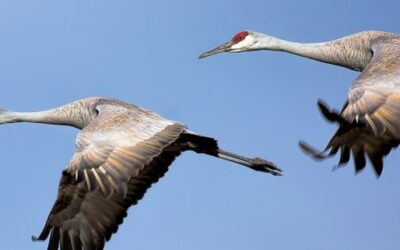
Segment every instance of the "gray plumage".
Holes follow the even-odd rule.
[[[374,31],[361,32],[332,41],[320,43],[310,43],[306,44],[287,41],[256,32],[246,31],[237,34],[228,42],[212,50],[203,53],[199,58],[202,58],[222,52],[236,52],[260,50],[268,50],[283,51],[323,62],[337,65],[362,72],[354,81],[349,91],[347,100],[341,112],[332,111],[320,100],[318,104],[322,113],[329,121],[338,123],[339,129],[332,138],[323,152],[319,152],[304,142],[300,142],[300,147],[307,153],[317,159],[324,159],[335,154],[340,150],[341,155],[339,165],[347,163],[352,152],[355,164],[356,173],[364,169],[366,163],[365,154],[369,157],[377,175],[381,175],[383,167],[383,157],[389,153],[391,149],[398,146],[400,137],[400,36],[393,33]]]
[[[243,165],[255,170],[281,176],[281,170],[271,162],[257,158],[252,159],[227,152],[219,148],[215,139],[196,134],[187,130],[183,124],[165,119],[154,113],[136,106],[114,99],[94,97],[80,100],[51,110],[36,112],[14,112],[0,109],[0,123],[27,122],[34,122],[72,126],[81,129],[76,140],[76,151],[62,173],[57,199],[39,236],[31,239],[43,241],[50,235],[48,250],[61,250],[102,250],[105,243],[118,228],[127,214],[127,209],[138,202],[142,198],[149,187],[165,174],[169,165],[184,151],[189,150],[206,154]]]

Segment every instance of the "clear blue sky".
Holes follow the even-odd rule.
[[[19,111],[31,111],[51,108],[83,97],[100,95],[118,98],[150,109],[168,118],[184,122],[193,131],[217,138],[224,149],[250,156],[262,156],[275,162],[285,170],[285,177],[274,177],[249,170],[243,167],[206,156],[188,152],[176,160],[165,177],[151,188],[139,205],[131,208],[124,223],[106,246],[107,250],[118,249],[263,250],[400,249],[400,222],[399,151],[395,151],[386,159],[382,178],[376,179],[369,164],[362,174],[355,176],[352,163],[336,172],[331,171],[338,158],[318,163],[302,154],[296,143],[302,138],[321,149],[337,128],[322,119],[315,105],[318,98],[326,100],[332,107],[341,108],[351,82],[358,74],[349,70],[277,52],[264,52],[220,55],[202,60],[196,59],[199,54],[227,40],[237,32],[248,29],[300,42],[315,42],[329,40],[363,30],[381,30],[399,33],[399,1],[260,1],[217,1],[213,0],[193,1],[53,1],[9,0],[0,2],[0,106]],[[0,189],[0,249],[46,249],[47,243],[31,243],[30,236],[40,232],[56,196],[60,174],[73,152],[77,130],[68,127],[33,124],[14,124],[0,127],[1,176]]]

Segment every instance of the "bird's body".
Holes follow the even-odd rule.
[[[275,175],[280,175],[280,169],[269,162],[258,158],[251,159],[233,154],[219,149],[216,140],[196,134],[187,130],[184,124],[165,119],[154,113],[134,105],[113,99],[97,97],[93,97],[76,101],[58,108],[39,112],[15,112],[4,110],[0,110],[0,123],[25,122],[34,122],[72,126],[81,129],[76,141],[76,151],[62,173],[57,199],[51,211],[41,234],[32,240],[45,240],[50,235],[48,250],[55,250],[59,248],[64,250],[73,249],[98,250],[103,248],[105,243],[118,228],[127,214],[127,209],[139,201],[149,187],[165,174],[169,166],[180,153],[189,150],[210,155],[244,165],[258,171],[262,171]]]
[[[322,102],[318,102],[322,112],[330,121],[339,123],[339,128],[326,147],[325,151],[329,150],[328,155],[318,152],[303,142],[299,143],[303,150],[318,159],[322,159],[335,154],[340,150],[341,156],[339,164],[348,163],[351,151],[354,157],[356,172],[363,170],[366,163],[365,154],[370,158],[376,173],[380,177],[383,167],[383,157],[399,144],[400,138],[400,36],[393,33],[374,31],[361,32],[331,41],[319,43],[299,43],[287,41],[256,32],[245,31],[239,33],[230,41],[210,51],[203,53],[200,58],[223,52],[236,52],[260,50],[268,50],[283,51],[323,62],[337,65],[361,72],[359,76],[355,79],[348,94],[348,98],[341,112],[330,111]]]

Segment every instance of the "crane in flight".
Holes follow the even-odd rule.
[[[260,158],[249,158],[237,155],[220,149],[215,139],[197,134],[190,131],[181,123],[165,119],[154,113],[131,104],[114,99],[98,97],[90,97],[49,110],[37,112],[16,112],[0,109],[0,124],[19,122],[30,122],[72,126],[81,130],[76,138],[76,150],[70,161],[62,172],[57,198],[43,229],[38,237],[31,237],[34,241],[47,239],[50,233],[48,250],[57,250],[59,247],[64,250],[100,250],[104,248],[105,241],[109,240],[127,215],[127,211],[129,207],[136,204],[144,195],[147,189],[167,172],[169,165],[183,152],[188,150],[209,155],[240,164],[255,170],[279,176],[282,171],[274,164]]]
[[[348,94],[348,97],[341,111],[330,110],[323,101],[317,102],[322,114],[331,122],[335,122],[340,126],[323,151],[319,152],[301,140],[299,144],[303,151],[316,159],[325,159],[336,154],[340,150],[340,158],[338,167],[348,162],[352,152],[356,173],[365,168],[366,163],[365,154],[369,158],[378,177],[382,174],[383,166],[383,159],[391,150],[399,145],[400,140],[400,38],[399,34],[377,31],[368,31],[356,33],[336,40],[317,43],[301,43],[283,40],[269,35],[251,31],[243,31],[236,34],[232,39],[216,48],[201,54],[199,58],[203,58],[223,52],[238,52],[264,50],[282,51],[323,62],[340,66],[361,72],[353,82]]]

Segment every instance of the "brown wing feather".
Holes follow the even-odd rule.
[[[110,105],[102,105],[98,107],[99,113],[98,117],[78,135],[76,152],[62,175],[57,199],[50,213],[42,233],[34,240],[45,240],[50,233],[49,250],[57,250],[59,245],[64,249],[103,249],[105,241],[110,239],[111,235],[116,232],[123,219],[127,214],[127,209],[138,202],[150,186],[163,176],[172,162],[181,152],[176,150],[168,150],[169,146],[176,140],[185,129],[184,125],[163,119],[154,114],[141,110],[131,110],[124,107],[117,107]]]
[[[355,164],[356,172],[362,171],[365,165],[365,154],[370,159],[377,175],[380,176],[383,168],[383,157],[389,153],[391,149],[398,146],[400,138],[400,44],[394,43],[386,43],[382,42],[372,46],[374,55],[371,61],[359,76],[353,83],[352,87],[349,92],[348,101],[340,114],[329,110],[324,104],[320,104],[322,114],[329,120],[339,123],[339,128],[326,147],[325,151],[331,151],[326,155],[313,149],[306,144],[302,143],[300,145],[305,152],[320,159],[335,154],[341,148],[341,156],[339,165],[347,163],[349,159],[350,152],[352,152]]]

